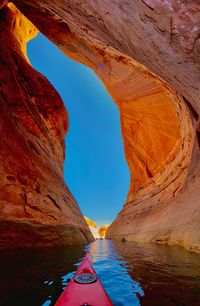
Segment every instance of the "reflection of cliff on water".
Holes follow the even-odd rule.
[[[89,244],[85,247],[85,251],[89,253],[94,267],[114,305],[115,306],[140,306],[139,298],[143,293],[139,282],[131,278],[129,274],[129,271],[131,268],[129,264],[123,256],[120,256],[116,250],[115,243],[109,240],[104,239],[102,240],[97,240]]]
[[[141,305],[162,306],[199,306],[200,296],[200,255],[189,252],[181,248],[150,244],[149,243],[117,242],[103,239],[91,243],[85,246],[78,246],[63,248],[52,248],[40,250],[33,249],[31,250],[2,251],[0,255],[0,306],[53,306],[64,288],[67,284],[67,279],[71,277],[82,259],[85,252],[89,252],[94,267],[113,302],[114,306],[137,306]]]
[[[139,282],[144,292],[144,296],[140,297],[141,305],[166,306],[171,306],[176,305],[180,306],[184,305],[186,306],[190,305],[195,306],[200,305],[200,255],[189,252],[181,248],[175,246],[171,247],[162,245],[156,245],[148,243],[138,243],[128,242],[124,243],[116,242],[114,244],[116,252],[127,260],[131,267],[129,273],[134,280]]]
[[[41,250],[34,249],[28,250],[2,251],[0,255],[0,306],[12,306],[16,305],[23,306],[38,306],[49,300],[49,302],[44,305],[54,305],[56,301],[61,293],[63,287],[66,286],[65,277],[68,273],[74,271],[74,262],[83,257],[83,246],[75,246],[77,247],[57,248],[49,248]]]

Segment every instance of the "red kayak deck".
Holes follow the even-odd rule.
[[[93,268],[89,259],[89,255],[87,254],[84,259],[73,278],[72,278],[57,302],[54,306],[113,306],[113,305],[108,295],[102,285],[98,277]]]

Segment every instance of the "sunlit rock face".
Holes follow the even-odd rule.
[[[99,235],[101,238],[105,238],[107,230],[108,230],[109,226],[110,225],[104,225],[100,227],[98,231]]]
[[[65,0],[61,1],[49,0],[42,1],[36,0],[31,1],[15,0],[14,2],[23,13],[50,39],[65,53],[74,59],[91,67],[102,80],[119,108],[125,152],[131,175],[130,187],[126,203],[117,218],[107,231],[107,236],[116,239],[124,238],[128,240],[151,241],[176,244],[198,251],[200,247],[199,169],[199,149],[196,139],[196,130],[199,121],[198,114],[200,109],[199,98],[199,64],[200,4],[196,1],[170,0],[164,2],[160,0],[112,1],[108,0],[84,1]]]
[[[96,222],[92,221],[92,220],[85,216],[84,217],[84,218],[86,222],[88,225],[89,226],[94,227],[92,228],[97,228]]]
[[[89,226],[90,230],[92,234],[95,239],[99,239],[100,238],[99,235],[98,228],[96,227]]]
[[[25,50],[27,41],[36,35],[37,29],[10,3],[9,5],[0,9],[0,91],[1,97],[0,128],[0,248],[50,246],[86,242],[93,238],[76,202],[63,181],[64,139],[68,126],[68,117],[61,98],[46,78],[32,68],[28,62]]]
[[[98,239],[99,237],[98,229],[96,223],[97,222],[92,221],[92,220],[85,216],[84,217],[86,222],[89,227],[92,234],[95,239]]]

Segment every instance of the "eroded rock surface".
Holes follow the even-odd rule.
[[[107,236],[116,239],[124,238],[129,240],[150,241],[179,244],[187,248],[198,251],[200,247],[200,233],[199,180],[199,149],[196,139],[196,128],[198,128],[200,107],[199,98],[199,78],[200,6],[199,1],[168,0],[164,2],[160,0],[113,1],[107,0],[103,1],[46,0],[42,1],[36,0],[29,1],[19,0],[13,0],[19,9],[50,39],[65,53],[74,59],[91,67],[102,80],[117,104],[120,112],[121,122],[126,158],[130,168],[131,176],[130,188],[126,203],[123,209],[107,232]]]
[[[27,61],[25,49],[27,41],[37,34],[37,29],[10,3],[7,7],[3,7],[0,12],[0,88],[1,102],[0,121],[0,248],[19,247],[39,247],[86,242],[93,239],[92,235],[75,200],[66,186],[63,179],[64,139],[68,126],[68,117],[61,98],[46,78],[32,68]]]

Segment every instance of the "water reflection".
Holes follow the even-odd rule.
[[[119,306],[128,305],[126,306],[140,305],[138,296],[143,296],[143,291],[140,286],[138,282],[131,278],[128,271],[131,271],[131,267],[127,261],[117,252],[116,248],[116,244],[109,240],[99,240],[90,244],[85,247],[85,251],[89,253],[93,263],[93,265],[101,280],[114,305]]]
[[[83,257],[83,246],[78,247],[58,248],[57,249],[53,248],[41,249],[6,251],[1,251],[0,256],[0,306],[27,306],[54,305],[59,296],[62,291],[63,287],[67,285],[65,277],[67,275],[74,270],[74,262]]]
[[[182,248],[174,247],[169,247],[160,245],[132,243],[113,242],[108,240],[99,240],[84,246],[80,246],[63,248],[38,250],[23,250],[1,252],[0,257],[0,305],[5,306],[50,306],[54,305],[59,296],[83,258],[85,252],[89,252],[95,269],[115,306],[143,305],[164,306],[178,305],[193,306],[200,305],[200,255],[188,252]]]
[[[188,305],[195,306],[200,305],[200,255],[186,251],[182,248],[151,244],[143,243],[145,244],[133,243],[129,242],[124,244],[120,243],[115,243],[115,248],[117,253],[124,257],[124,258],[131,266],[130,276],[134,279],[139,282],[145,294],[140,299],[141,305],[166,306],[181,305],[190,306]]]

